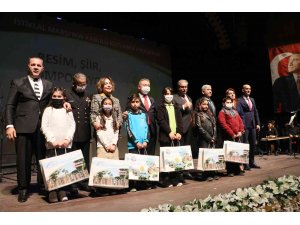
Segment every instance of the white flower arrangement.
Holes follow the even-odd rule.
[[[243,188],[238,188],[237,190],[233,190],[229,193],[222,195],[220,194],[213,197],[209,196],[203,200],[201,199],[195,199],[181,206],[176,206],[169,204],[158,205],[158,208],[150,208],[142,209],[142,212],[271,212],[291,212],[300,211],[300,177],[289,175],[278,178],[265,180],[262,184],[255,187]]]

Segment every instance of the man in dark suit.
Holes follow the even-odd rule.
[[[157,124],[156,126],[157,112],[156,105],[154,99],[154,98],[147,94],[150,92],[150,80],[146,78],[141,78],[138,84],[138,90],[141,103],[140,108],[145,114],[146,114],[149,128],[150,139],[147,148],[147,153],[150,155],[155,155],[156,142],[157,138]],[[130,102],[128,101],[126,105],[126,110],[128,110],[129,110],[130,106]],[[123,114],[124,119],[126,119],[126,111]]]
[[[191,145],[192,143],[192,139],[191,141],[192,135],[192,118],[193,108],[192,99],[187,95],[188,87],[188,81],[182,79],[177,82],[178,92],[177,94],[174,94],[173,99],[174,102],[180,109],[182,117],[182,124],[183,128],[182,135],[182,144],[185,145]],[[186,170],[183,174],[184,177],[188,179],[193,179],[193,176],[187,171]]]
[[[183,132],[182,141],[183,145],[190,145],[191,143],[191,139],[192,133],[191,135],[192,116],[193,108],[192,99],[187,95],[188,87],[188,81],[184,80],[179,80],[177,84],[178,86],[178,93],[174,95],[174,100],[173,100],[180,108],[180,109],[182,116]]]
[[[27,201],[29,194],[29,189],[31,178],[31,170],[32,154],[35,154],[37,162],[41,159],[45,158],[45,140],[40,130],[41,122],[41,118],[43,111],[49,102],[53,86],[51,82],[41,78],[41,73],[44,71],[43,60],[37,57],[29,58],[28,67],[28,76],[12,80],[5,109],[6,135],[10,141],[15,141],[15,144],[17,156],[16,160],[17,166],[17,178],[19,195],[18,200],[19,202],[23,202]],[[39,163],[37,163],[38,172],[37,177],[38,184],[42,185],[43,183],[42,177],[40,172]]]
[[[274,108],[275,112],[290,112],[295,111],[300,109],[300,94],[299,96],[300,90],[300,53],[295,53],[289,58],[288,69],[288,76],[278,77],[280,78],[276,79],[273,85],[273,92]]]
[[[73,84],[72,88],[66,90],[67,101],[71,104],[74,117],[76,124],[76,128],[73,139],[72,150],[76,150],[81,149],[85,160],[86,166],[89,171],[90,167],[90,159],[89,155],[90,149],[91,131],[90,120],[90,114],[91,98],[90,94],[86,92],[87,82],[87,78],[85,74],[81,73],[76,73],[73,77]],[[81,190],[90,191],[87,182],[81,182],[79,186]],[[71,194],[78,194],[77,186],[72,184]]]
[[[249,154],[249,164],[250,168],[246,165],[246,169],[255,168],[259,168],[261,167],[256,164],[255,163],[254,156],[256,148],[256,131],[260,131],[260,123],[259,116],[255,102],[253,98],[249,97],[251,93],[251,86],[247,84],[244,84],[242,90],[243,95],[242,96],[238,98],[237,106],[237,110],[239,113],[242,119],[244,125],[245,131],[243,138],[245,143],[249,143],[250,147]]]

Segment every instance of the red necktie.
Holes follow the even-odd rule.
[[[147,112],[146,117],[147,115],[147,123],[150,124],[150,119],[148,113],[150,106],[149,108],[149,104],[148,100],[147,95],[142,96],[144,97],[144,105]]]
[[[247,97],[247,102],[250,110],[252,110],[252,103],[249,97]]]
[[[149,111],[149,104],[148,99],[146,95],[142,96],[144,97],[144,105],[146,110]]]

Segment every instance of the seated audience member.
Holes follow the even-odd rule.
[[[298,152],[300,142],[299,141],[300,131],[300,127],[297,125],[295,125],[295,120],[289,125],[287,125],[288,132],[290,139],[290,146],[289,150],[290,156],[293,152],[294,154]]]
[[[275,121],[271,120],[273,121],[268,121],[267,128],[266,138],[274,138],[278,137],[278,132],[275,126]],[[279,150],[279,140],[275,140],[273,141],[269,141],[268,144],[268,155],[270,155],[272,151],[272,147],[274,147],[275,151],[274,153],[277,157]]]

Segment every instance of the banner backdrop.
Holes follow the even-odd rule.
[[[299,95],[300,89],[300,43],[296,43],[294,44],[285,45],[272,48],[269,49],[269,56],[270,62],[271,76],[273,88],[273,96],[274,112],[278,113],[285,112],[291,112],[296,111],[300,109],[300,99]],[[299,75],[299,81],[298,78],[298,73]],[[298,85],[296,84],[298,80]]]
[[[41,57],[44,61],[45,70],[42,76],[47,79],[53,82],[55,86],[61,86],[69,89],[72,85],[72,78],[75,73],[81,72],[88,76],[88,91],[92,94],[96,93],[95,85],[101,76],[107,75],[111,76],[117,86],[113,96],[118,97],[123,111],[127,101],[127,97],[136,92],[138,81],[142,78],[148,78],[151,82],[151,90],[150,94],[156,99],[160,98],[163,87],[172,85],[169,50],[166,46],[160,45],[146,40],[142,40],[112,32],[103,32],[95,28],[85,27],[81,25],[64,22],[37,20],[30,18],[22,18],[27,15],[20,14],[17,18],[8,14],[0,23],[0,48],[2,53],[0,57],[1,83],[0,81],[0,114],[3,112],[5,105],[11,80],[17,78],[27,76],[27,71],[28,57],[37,56]],[[4,143],[4,153],[3,158],[4,164],[15,163],[15,159],[10,155],[15,152],[14,146],[9,144],[5,138]],[[124,138],[120,140],[120,149],[127,149],[127,140]],[[126,137],[125,130],[121,129],[122,136]],[[124,151],[120,152],[122,158]]]

